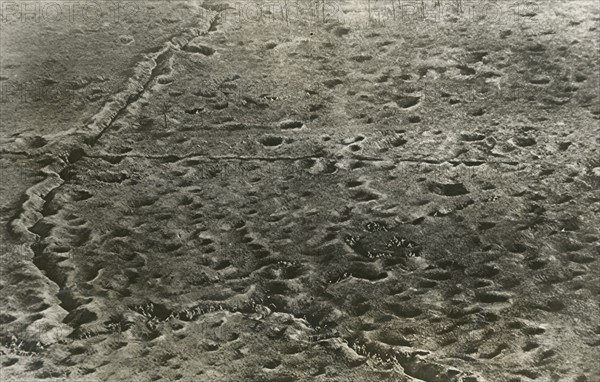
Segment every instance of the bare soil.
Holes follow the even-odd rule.
[[[117,15],[109,2],[95,2],[102,14],[53,18],[46,13],[62,2],[43,0],[36,22],[3,5],[1,74],[2,262],[0,282],[2,381],[416,381],[436,382],[599,381],[600,192],[599,4],[588,0],[471,3],[356,0],[317,2],[150,1],[125,3]]]

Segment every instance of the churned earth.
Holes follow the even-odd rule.
[[[3,381],[417,381],[438,382],[599,381],[600,191],[599,4],[585,0],[468,3],[452,1],[312,0],[268,2],[200,0],[122,3],[96,2],[101,13],[50,18],[45,0],[35,23],[3,4],[1,47],[2,266],[0,283],[1,377]]]

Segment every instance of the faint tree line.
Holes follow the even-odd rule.
[[[393,19],[396,20],[399,12],[403,13],[403,9],[405,9],[407,5],[411,5],[416,3],[418,1],[419,3],[419,12],[424,19],[425,17],[427,7],[426,0],[383,0],[391,4],[391,10]],[[377,4],[381,0],[367,0],[367,8],[369,20],[372,20],[373,6]],[[457,13],[460,14],[464,13],[463,0],[451,0]],[[433,2],[432,6],[438,8],[442,6],[442,0],[432,0]],[[319,0],[324,1],[326,0]]]

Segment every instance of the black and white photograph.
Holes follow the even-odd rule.
[[[600,382],[600,2],[596,0],[0,0],[0,382]]]

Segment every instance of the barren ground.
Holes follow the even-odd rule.
[[[42,0],[35,22],[3,2],[1,32],[1,205],[0,348],[2,381],[414,381],[437,382],[599,381],[600,313],[600,192],[599,4],[585,0],[467,3],[459,10],[454,2],[427,0],[421,14],[421,2],[369,0],[264,2],[209,0],[128,2],[115,14],[114,3],[97,1],[102,14],[64,14],[67,2]],[[48,12],[62,5],[62,18]]]

